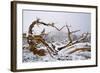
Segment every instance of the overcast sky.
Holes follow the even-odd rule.
[[[29,26],[32,22],[33,21],[37,19],[35,18],[40,18],[41,20],[42,21],[47,23],[51,23],[54,22],[55,23],[55,27],[56,25],[58,29],[59,27],[59,29],[63,26],[67,24],[67,25],[71,25],[71,28],[69,29],[74,30],[79,30],[81,31],[77,33],[79,34],[85,32],[91,32],[91,14],[89,13],[81,13],[67,12],[59,12],[45,11],[35,11],[23,10],[23,33],[26,33],[28,30]],[[40,31],[44,29],[45,27],[48,32],[56,30],[54,28],[46,27],[42,25],[42,26],[39,27],[35,26],[36,27],[32,30],[39,31],[40,29]],[[65,28],[60,31],[62,31],[66,32],[66,28]]]

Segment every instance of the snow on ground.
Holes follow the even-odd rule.
[[[84,60],[92,58],[91,57],[91,52],[89,51],[83,51],[85,52],[81,51],[77,51],[71,54],[68,54],[69,52],[75,50],[77,48],[91,48],[90,45],[91,44],[87,42],[85,43],[78,43],[70,47],[65,48],[59,51],[58,50],[58,55],[54,55],[53,59],[48,53],[46,56],[41,56],[35,55],[26,48],[23,49],[23,57],[22,55],[23,59],[23,62],[41,62],[39,61],[44,62],[57,61],[66,61],[64,60],[68,61],[71,60],[69,61],[78,60]],[[56,49],[60,46],[65,45],[59,42],[55,42],[52,44],[56,45]],[[41,46],[43,46],[39,48],[42,48],[46,49],[46,47],[42,45],[38,45],[38,47]],[[51,44],[49,43],[48,43],[49,45]]]
[[[24,49],[23,52],[23,62],[37,62],[42,61],[43,62],[54,61],[57,60],[53,58],[48,54],[45,56],[41,56],[35,55],[27,49]]]

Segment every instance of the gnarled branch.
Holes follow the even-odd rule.
[[[82,35],[78,40],[70,42],[70,40],[68,44],[62,47],[58,48],[58,50],[61,50],[67,47],[75,44],[80,42],[85,39],[86,39],[89,33],[83,33]]]

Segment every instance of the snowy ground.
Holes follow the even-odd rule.
[[[39,61],[43,62],[58,61],[66,61],[64,60],[68,61],[71,60],[69,61],[78,60],[86,60],[91,58],[91,52],[89,51],[77,51],[71,54],[69,54],[69,52],[75,50],[77,48],[91,48],[90,44],[87,42],[83,43],[78,43],[70,47],[65,48],[59,51],[58,50],[58,55],[54,55],[54,58],[53,58],[48,54],[45,56],[41,56],[35,55],[26,48],[28,45],[27,43],[22,44],[24,45],[24,46],[22,58],[23,58],[23,62],[41,62]],[[59,47],[63,46],[64,44],[65,46],[65,42],[55,42],[52,44],[56,45],[56,49]],[[46,49],[46,47],[42,45],[38,45],[41,47],[39,48]],[[49,42],[48,44],[50,44]]]

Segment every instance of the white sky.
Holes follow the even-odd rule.
[[[47,23],[51,23],[54,22],[55,23],[55,27],[56,25],[59,29],[63,26],[67,24],[70,25],[71,25],[71,30],[81,30],[81,31],[77,33],[79,34],[85,32],[91,32],[91,14],[89,13],[81,13],[67,12],[60,12],[46,11],[33,11],[29,10],[31,11],[27,10],[23,10],[23,33],[27,32],[30,24],[33,23],[31,22],[37,19],[35,18],[40,18],[41,20],[42,21]],[[40,29],[40,31],[44,28],[46,27],[43,26],[41,26],[37,28],[37,25],[35,29],[34,27],[34,30],[39,31]],[[46,30],[48,31],[52,31],[56,29],[53,28],[50,28],[48,26]],[[66,31],[66,28],[65,28],[61,31]]]

